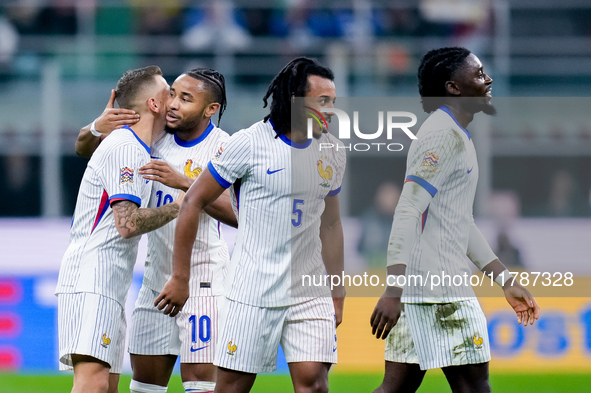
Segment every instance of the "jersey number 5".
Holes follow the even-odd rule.
[[[295,199],[293,201],[293,206],[292,215],[296,215],[295,216],[291,221],[294,227],[298,227],[301,225],[302,215],[303,214],[302,210],[298,208],[298,205],[303,205],[305,200]]]

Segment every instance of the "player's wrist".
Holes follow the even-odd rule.
[[[90,130],[91,134],[97,137],[101,137],[102,134],[98,131],[96,129],[96,119],[91,123],[90,128]]]
[[[505,284],[507,284],[513,277],[508,269],[505,269],[505,270],[498,274],[494,279],[495,283],[497,283],[501,288],[505,288]]]
[[[403,289],[402,287],[396,286],[386,286],[384,296],[393,298],[397,298],[400,299],[402,295]]]

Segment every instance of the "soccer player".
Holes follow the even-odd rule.
[[[201,225],[192,251],[190,297],[186,305],[176,318],[170,318],[154,307],[154,300],[170,277],[172,268],[172,250],[176,220],[148,234],[148,255],[145,266],[144,278],[132,317],[129,349],[133,371],[133,379],[130,386],[131,393],[165,392],[177,357],[181,354],[181,375],[186,392],[212,392],[215,385],[214,347],[217,331],[217,311],[216,296],[220,295],[223,284],[222,268],[228,261],[229,255],[217,221],[207,214],[201,216]],[[149,205],[155,207],[169,203],[182,191],[186,191],[202,171],[228,134],[212,124],[211,118],[218,110],[220,120],[226,105],[225,82],[221,74],[211,69],[197,68],[180,75],[172,85],[168,102],[166,132],[154,142],[152,154],[154,159],[139,171],[144,177],[154,181]],[[135,114],[113,107],[111,99],[104,112],[93,124],[96,129],[107,132],[120,117],[132,122]],[[233,226],[238,225],[226,192],[220,199],[208,206],[207,212]],[[91,135],[90,124],[81,130],[76,148],[83,155],[89,154],[100,139]]]
[[[167,283],[159,298],[166,307],[180,307],[182,298],[175,289],[186,281],[193,242],[199,228],[203,208],[229,187],[239,214],[237,240],[228,269],[214,363],[218,366],[216,392],[249,392],[258,372],[272,372],[276,367],[278,344],[283,348],[296,392],[328,392],[328,369],[336,360],[336,327],[341,321],[345,290],[341,286],[323,296],[311,289],[302,287],[302,276],[320,274],[341,275],[343,271],[343,235],[340,219],[338,195],[345,167],[344,149],[319,150],[320,143],[337,145],[338,141],[315,124],[313,130],[314,138],[308,140],[304,122],[300,117],[295,128],[291,122],[291,103],[298,97],[306,97],[306,105],[315,110],[332,107],[335,99],[334,77],[332,71],[313,60],[301,57],[289,62],[272,81],[264,98],[265,106],[268,98],[272,97],[270,113],[264,120],[234,134],[226,141],[188,192],[178,220],[173,257],[173,279]]]
[[[490,351],[485,317],[470,285],[451,285],[449,277],[471,275],[466,256],[481,270],[490,276],[502,287],[507,300],[516,313],[519,324],[533,324],[539,316],[539,307],[528,291],[514,281],[505,266],[499,261],[474,223],[472,211],[478,176],[476,154],[468,126],[476,113],[494,114],[495,110],[491,103],[491,78],[485,74],[480,60],[465,48],[442,48],[428,52],[423,58],[418,71],[419,89],[424,110],[431,114],[421,127],[408,152],[406,179],[395,213],[388,248],[387,269],[391,284],[379,300],[371,317],[372,333],[386,340],[384,381],[374,392],[413,392],[418,389],[427,369],[442,368],[453,392],[490,392],[488,364]],[[429,280],[425,286],[400,279],[414,275]],[[448,276],[446,285],[430,285],[439,281]]]
[[[98,148],[89,162],[81,183],[70,234],[70,243],[62,261],[57,286],[60,369],[74,369],[74,382],[72,392],[116,392],[123,359],[126,326],[124,308],[127,292],[131,283],[140,235],[158,228],[176,218],[180,204],[179,200],[157,208],[146,208],[152,185],[138,174],[139,169],[150,161],[150,145],[164,127],[169,87],[157,65],[127,71],[117,83],[116,96],[119,106],[137,112],[142,118],[131,127],[124,126],[114,131]]]

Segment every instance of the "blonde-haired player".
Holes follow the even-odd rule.
[[[178,200],[158,208],[146,208],[152,185],[138,174],[139,169],[150,161],[150,146],[164,126],[169,87],[157,65],[127,71],[117,83],[116,97],[121,107],[133,110],[141,115],[141,119],[132,128],[125,126],[114,131],[99,147],[89,162],[81,183],[70,233],[70,243],[62,261],[57,288],[60,369],[74,368],[74,381],[72,393],[115,392],[122,366],[126,326],[124,306],[128,290],[131,283],[140,235],[153,230],[176,218],[179,208]]]

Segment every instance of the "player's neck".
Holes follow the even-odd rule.
[[[176,130],[176,136],[181,140],[186,142],[188,141],[192,141],[202,136],[209,126],[211,121],[211,118],[203,118],[198,124],[197,126],[190,129],[180,130]]]
[[[163,131],[164,125],[150,114],[142,114],[139,121],[131,127],[139,139],[141,139],[147,146],[151,146],[152,141]]]
[[[474,115],[471,111],[467,111],[461,104],[460,106],[460,99],[452,102],[447,102],[444,104],[449,110],[453,115],[456,120],[463,128],[467,128],[473,119]]]
[[[292,129],[284,133],[284,135],[291,141],[297,143],[306,143],[308,140],[307,135],[305,132],[297,130]]]

